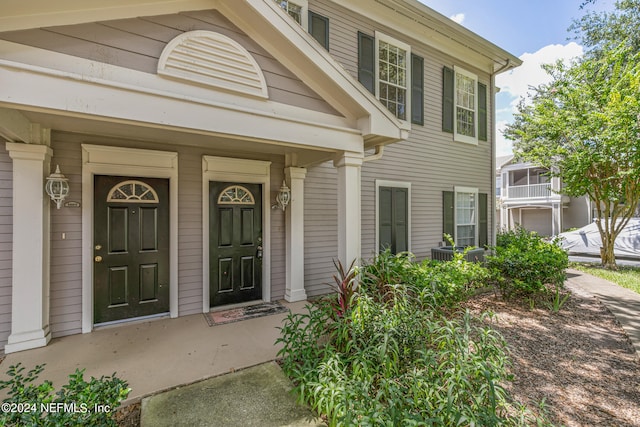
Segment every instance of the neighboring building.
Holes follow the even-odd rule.
[[[492,244],[495,226],[494,189],[495,75],[521,64],[519,59],[414,0],[347,1],[197,0],[64,1],[32,0],[0,6],[0,136],[9,142],[1,155],[0,342],[7,353],[46,345],[51,337],[91,332],[96,325],[167,315],[175,317],[210,311],[211,307],[257,300],[300,300],[327,292],[335,256],[347,264],[388,246],[396,252],[410,250],[423,259],[450,234],[462,245]],[[69,180],[70,192],[58,210],[43,192],[44,181],[57,165]],[[287,209],[272,208],[284,179],[291,193]]]
[[[562,184],[560,178],[549,178],[548,170],[529,163],[516,163],[511,155],[496,158],[496,189],[498,221],[498,228],[513,229],[517,224],[531,231],[535,231],[544,236],[553,236],[572,228],[581,227],[592,222],[593,215],[592,205],[587,196],[575,198],[558,194]]]

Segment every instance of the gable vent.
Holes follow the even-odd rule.
[[[268,98],[267,88],[263,73],[255,60],[247,50],[235,41],[224,35],[209,31],[191,31],[178,36],[168,43],[161,55],[158,66],[158,74],[167,77],[237,92],[262,98]]]

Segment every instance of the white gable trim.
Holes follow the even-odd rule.
[[[154,75],[107,64],[7,42],[0,41],[0,57],[12,59],[0,59],[0,81],[9,81],[13,83],[0,91],[0,103],[14,108],[110,122],[134,124],[138,126],[206,135],[234,136],[245,139],[295,147],[316,149],[329,152],[339,150],[361,151],[362,147],[362,133],[353,121],[345,118],[271,101],[247,97],[238,102],[238,95],[173,81]],[[167,111],[181,111],[180,115],[162,113]],[[157,111],[161,102],[164,106],[162,112]],[[83,93],[83,98],[78,98],[77,93]],[[86,99],[95,101],[87,104]]]
[[[157,70],[159,75],[202,84],[213,87],[237,92],[261,98],[268,98],[267,84],[261,69],[253,57],[245,48],[235,41],[224,35],[210,31],[199,30],[181,34],[168,43],[160,57]]]

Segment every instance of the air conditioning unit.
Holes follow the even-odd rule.
[[[464,252],[465,247],[458,246],[454,247],[450,246],[442,246],[444,247],[432,248],[431,251],[431,259],[439,261],[451,261],[453,258],[453,252]],[[484,262],[484,249],[480,248],[476,248],[474,249],[468,250],[464,257],[466,261],[473,262]]]

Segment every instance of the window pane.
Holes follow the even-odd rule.
[[[302,6],[298,5],[287,0],[275,0],[283,10],[284,10],[291,16],[292,16],[295,21],[301,24],[302,20]]]
[[[476,110],[475,112],[476,95],[475,91],[476,83],[474,79],[456,72],[456,117],[457,133],[464,136],[475,137],[475,128]]]
[[[476,215],[476,193],[468,193],[456,192],[456,244],[462,246],[471,246],[475,245]]]
[[[383,41],[379,41],[379,54],[378,52],[379,61],[378,65],[379,91],[378,96],[381,102],[397,117],[406,121],[407,73],[407,51]]]

